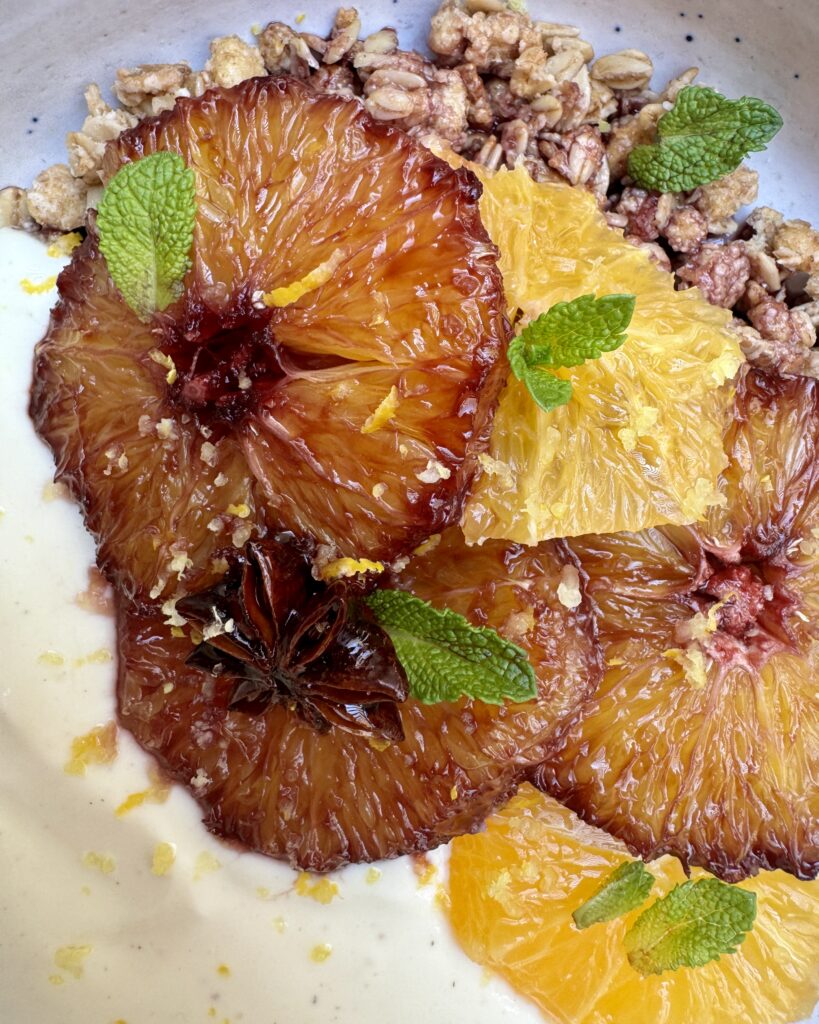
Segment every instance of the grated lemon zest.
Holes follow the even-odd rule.
[[[662,653],[664,657],[679,664],[683,669],[687,681],[696,689],[703,689],[707,682],[707,673],[710,662],[700,647],[693,643],[683,648],[671,648]]]
[[[167,354],[156,348],[149,351],[149,356],[153,362],[167,369],[166,380],[167,384],[173,384],[176,380],[178,376],[177,370],[173,359]]]
[[[85,776],[87,767],[91,765],[109,764],[115,759],[117,752],[117,727],[115,722],[110,722],[105,725],[96,727],[85,734],[72,740],[70,757],[64,766],[64,772],[69,775],[80,776]]]
[[[112,855],[93,851],[89,851],[84,854],[82,861],[83,865],[89,869],[98,871],[102,874],[109,875],[116,869],[116,860]]]
[[[77,246],[81,244],[82,240],[82,236],[77,232],[70,232],[60,236],[51,243],[47,249],[47,256],[54,258],[62,258],[70,255]]]
[[[232,515],[242,519],[248,518],[251,511],[248,505],[244,503],[227,505],[227,515]]]
[[[415,556],[422,556],[427,554],[437,548],[441,540],[441,533],[437,533],[432,535],[426,540],[416,547],[412,553]]]
[[[199,854],[195,863],[193,879],[197,881],[206,875],[221,869],[222,864],[214,855],[206,850]]]
[[[338,885],[327,878],[316,879],[307,872],[301,872],[298,877],[294,886],[294,890],[297,895],[314,900],[319,903],[327,905],[339,894]]]
[[[26,294],[33,295],[47,293],[55,287],[57,280],[57,276],[53,275],[45,279],[41,282],[33,282],[27,278],[21,279],[20,286]]]
[[[168,874],[174,864],[176,857],[175,845],[167,842],[160,842],[155,847],[152,856],[151,870],[153,874],[160,877]]]
[[[158,780],[145,790],[135,792],[130,794],[115,810],[116,817],[122,817],[130,811],[147,803],[153,803],[160,804],[166,801],[170,792],[170,785],[164,781]]]
[[[397,387],[393,384],[388,394],[384,397],[375,410],[365,421],[359,431],[363,434],[369,434],[378,431],[394,418],[400,403]]]
[[[85,961],[92,951],[92,947],[88,945],[68,945],[57,949],[54,955],[54,964],[58,968],[78,979],[82,977]]]
[[[384,571],[384,564],[379,561],[372,561],[366,558],[356,559],[344,557],[332,561],[323,566],[320,571],[320,575],[323,580],[331,580],[339,578],[348,578],[368,572],[380,573]]]
[[[47,650],[38,656],[38,663],[47,665],[60,666],[64,665],[65,661],[64,656],[57,652],[52,650]]]
[[[310,959],[314,962],[321,963],[327,960],[332,955],[332,946],[328,943],[323,943],[313,947],[310,953]]]
[[[288,306],[296,302],[306,294],[326,284],[331,278],[344,258],[345,254],[343,249],[336,249],[330,257],[300,279],[286,286],[278,287],[262,295],[262,301],[265,306],[279,308]]]

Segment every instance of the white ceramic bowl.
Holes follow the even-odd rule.
[[[33,437],[24,416],[30,349],[54,295],[42,295],[30,315],[3,321],[0,411],[0,504],[9,509],[0,529],[0,615],[16,639],[4,652],[4,680],[0,685],[0,1013],[3,1024],[190,1024],[228,1020],[233,1024],[416,1024],[446,1024],[461,1017],[473,1024],[537,1024],[541,1016],[499,982],[482,983],[480,970],[455,947],[433,902],[434,885],[421,889],[407,860],[383,865],[381,881],[372,886],[363,867],[343,872],[339,896],[326,906],[290,893],[293,873],[274,862],[226,849],[206,834],[193,801],[177,787],[166,804],[145,806],[120,821],[111,812],[127,793],[145,788],[148,759],[123,735],[117,762],[84,780],[65,777],[61,770],[72,737],[113,716],[111,665],[77,662],[113,640],[110,621],[81,612],[72,602],[94,553],[72,505],[41,503],[42,485],[51,477],[51,457]],[[326,32],[336,5],[308,0],[289,8],[232,0],[207,5],[197,1],[43,0],[28,5],[2,0],[0,182],[26,185],[41,168],[64,158],[63,136],[83,122],[82,88],[91,80],[107,89],[118,66],[183,59],[201,68],[212,36],[234,33],[247,36],[252,23],[306,14],[302,28]],[[578,25],[600,54],[631,46],[643,49],[654,57],[659,83],[695,63],[703,80],[730,95],[755,94],[775,104],[786,124],[768,152],[751,160],[762,173],[760,201],[819,222],[819,167],[816,125],[819,35],[817,0],[657,0],[530,0],[535,16]],[[388,23],[399,29],[401,45],[422,47],[432,3],[372,0],[362,12],[366,32]],[[0,280],[54,273],[34,241],[4,263],[0,246]],[[176,843],[178,859],[168,880],[150,874],[151,852],[160,840]],[[79,980],[53,963],[57,948],[91,946]],[[88,850],[116,855],[117,867],[109,876],[92,872],[80,862]],[[333,956],[320,965],[309,958],[312,948],[331,943]],[[63,652],[63,666],[37,660],[47,650]],[[208,857],[219,859],[222,868],[207,873]]]

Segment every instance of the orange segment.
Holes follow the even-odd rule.
[[[627,962],[622,939],[642,908],[615,920],[579,931],[570,916],[629,855],[622,843],[577,819],[572,812],[526,785],[502,810],[489,819],[485,833],[457,838],[450,849],[450,918],[456,936],[471,959],[498,973],[543,1011],[545,1018],[565,1024],[784,1024],[809,1016],[819,996],[819,883],[800,882],[781,872],[767,873],[740,884],[757,895],[757,916],[753,928],[736,952],[696,969],[682,969],[657,976],[642,976]],[[686,878],[677,860],[667,857],[647,865],[656,880],[650,899],[659,898]]]
[[[725,330],[730,314],[707,304],[697,290],[675,292],[672,276],[656,267],[644,253],[607,226],[591,194],[568,186],[534,183],[523,166],[491,175],[477,169],[484,186],[480,214],[498,248],[510,313],[527,323],[557,303],[588,294],[630,293],[636,295],[636,306],[624,346],[582,366],[557,371],[573,384],[573,401],[547,414],[536,406],[522,382],[511,378],[499,402],[489,453],[503,471],[483,471],[472,491],[464,516],[464,530],[470,544],[498,537],[531,544],[547,538],[640,529],[658,524],[694,522],[718,499],[714,486],[725,461],[721,440],[731,401],[730,382],[743,361],[736,340]]]

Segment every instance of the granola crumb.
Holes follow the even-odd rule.
[[[34,220],[42,226],[68,232],[83,225],[85,217],[87,188],[84,182],[75,178],[66,164],[56,164],[36,176],[26,196],[28,210]]]
[[[210,45],[210,56],[205,66],[205,72],[215,84],[224,88],[230,88],[250,78],[265,75],[266,71],[262,53],[258,47],[249,45],[236,35],[215,38]]]

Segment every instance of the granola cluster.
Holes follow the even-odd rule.
[[[197,72],[184,62],[118,70],[113,90],[120,106],[109,107],[95,84],[86,89],[88,113],[81,130],[67,134],[68,162],[43,170],[29,190],[7,189],[0,192],[0,224],[65,231],[83,226],[86,208],[98,200],[102,156],[107,142],[143,118],[170,108],[179,96],[199,95],[213,85],[228,87],[260,74],[286,74],[308,81],[324,91],[359,100],[375,119],[393,123],[431,144],[444,145],[490,170],[523,164],[534,180],[565,182],[592,192],[611,225],[675,276],[678,288],[699,287],[709,302],[734,310],[734,326],[749,362],[781,372],[819,376],[819,350],[814,351],[819,313],[819,233],[803,220],[786,220],[777,211],[760,206],[741,224],[736,217],[757,198],[757,173],[745,166],[717,181],[687,193],[659,193],[636,187],[627,174],[628,156],[637,145],[654,142],[659,119],[699,71],[691,67],[657,91],[650,88],[654,68],[650,56],[632,48],[598,57],[575,26],[533,20],[511,0],[444,0],[431,20],[428,44],[433,57],[399,49],[397,32],[387,27],[362,38],[360,16],[355,8],[340,8],[327,39],[275,21],[255,31],[255,46],[231,35],[213,40],[205,67]]]

